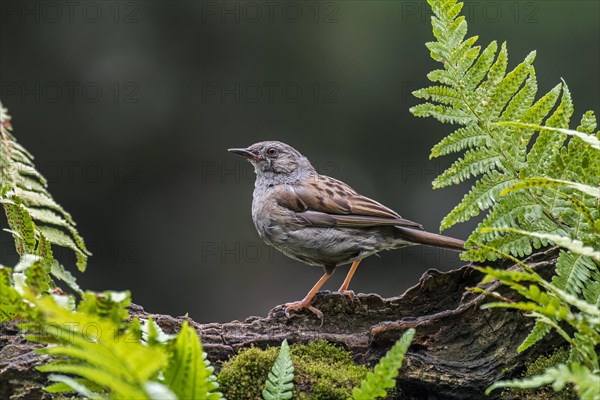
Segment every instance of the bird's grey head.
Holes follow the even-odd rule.
[[[305,157],[292,147],[284,143],[277,141],[264,141],[253,144],[246,148],[238,148],[228,149],[228,151],[246,157],[248,161],[254,165],[257,176],[257,183],[264,181],[271,183],[291,183],[302,179],[317,173],[306,157]]]

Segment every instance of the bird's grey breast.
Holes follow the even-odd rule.
[[[287,233],[290,228],[286,221],[290,221],[292,216],[290,211],[280,206],[274,198],[276,185],[270,184],[257,184],[254,189],[252,207],[252,218],[259,235],[268,245],[276,245],[286,241],[288,236]]]

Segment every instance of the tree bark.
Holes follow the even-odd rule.
[[[176,333],[185,319],[197,329],[210,360],[218,367],[218,361],[225,361],[240,349],[251,346],[278,346],[284,338],[293,344],[322,339],[341,345],[352,353],[357,362],[372,365],[384,354],[407,328],[416,328],[416,334],[398,378],[399,399],[482,399],[485,388],[497,380],[513,376],[522,368],[524,360],[546,352],[560,343],[560,337],[552,334],[536,345],[521,354],[515,350],[531,330],[534,321],[515,311],[499,309],[481,310],[480,306],[490,299],[464,290],[469,287],[479,286],[512,299],[518,295],[496,282],[481,285],[482,274],[467,265],[449,272],[443,272],[433,269],[426,271],[417,284],[400,296],[385,299],[373,294],[360,294],[353,300],[336,293],[322,292],[315,297],[315,306],[325,314],[322,321],[311,313],[302,313],[286,316],[282,305],[276,307],[265,317],[250,317],[241,322],[199,324],[187,318],[147,313],[139,306],[131,306],[130,315],[142,318],[152,317],[167,333]],[[45,382],[44,376],[33,368],[45,361],[44,357],[32,351],[37,346],[25,341],[12,322],[0,325],[0,398],[37,399],[43,397],[39,387]],[[549,277],[553,271],[557,255],[555,249],[547,249],[530,257],[526,262],[544,276]]]

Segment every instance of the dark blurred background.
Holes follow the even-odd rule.
[[[427,84],[426,74],[436,67],[423,43],[432,40],[428,5],[423,1],[267,1],[123,1],[0,1],[0,98],[13,116],[14,131],[19,141],[36,156],[37,167],[47,176],[52,194],[74,217],[93,254],[86,274],[76,272],[69,253],[60,254],[85,289],[132,289],[134,301],[150,311],[190,316],[199,321],[224,321],[265,314],[272,306],[302,298],[323,271],[288,259],[261,242],[252,224],[250,208],[254,176],[251,166],[225,150],[273,138],[293,145],[308,157],[321,173],[332,175],[436,232],[442,219],[459,201],[468,185],[433,191],[430,182],[449,165],[452,158],[428,160],[430,148],[452,130],[452,126],[413,117],[407,109],[418,102],[409,93]],[[538,51],[535,63],[541,94],[564,79],[569,85],[575,101],[574,127],[586,109],[600,110],[600,1],[467,1],[465,8],[470,34],[478,34],[483,45],[494,39],[508,42],[510,67],[515,67],[533,48]],[[451,269],[462,264],[454,253],[426,248],[413,248],[380,254],[363,262],[350,288],[358,292],[375,292],[385,296],[397,295],[416,283],[426,268]],[[1,232],[1,263],[14,266],[16,259],[10,234]],[[466,238],[476,221],[447,230],[448,235]],[[342,267],[326,287],[335,291],[348,270]]]

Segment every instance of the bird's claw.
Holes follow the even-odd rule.
[[[342,295],[349,297],[351,300],[355,300],[356,296],[356,295],[353,290],[341,289],[337,291]]]
[[[290,315],[290,311],[300,311],[306,309],[310,311],[316,315],[319,319],[323,320],[323,313],[318,309],[311,305],[310,306],[310,302],[301,301],[294,302],[285,304],[285,314],[288,319]]]

